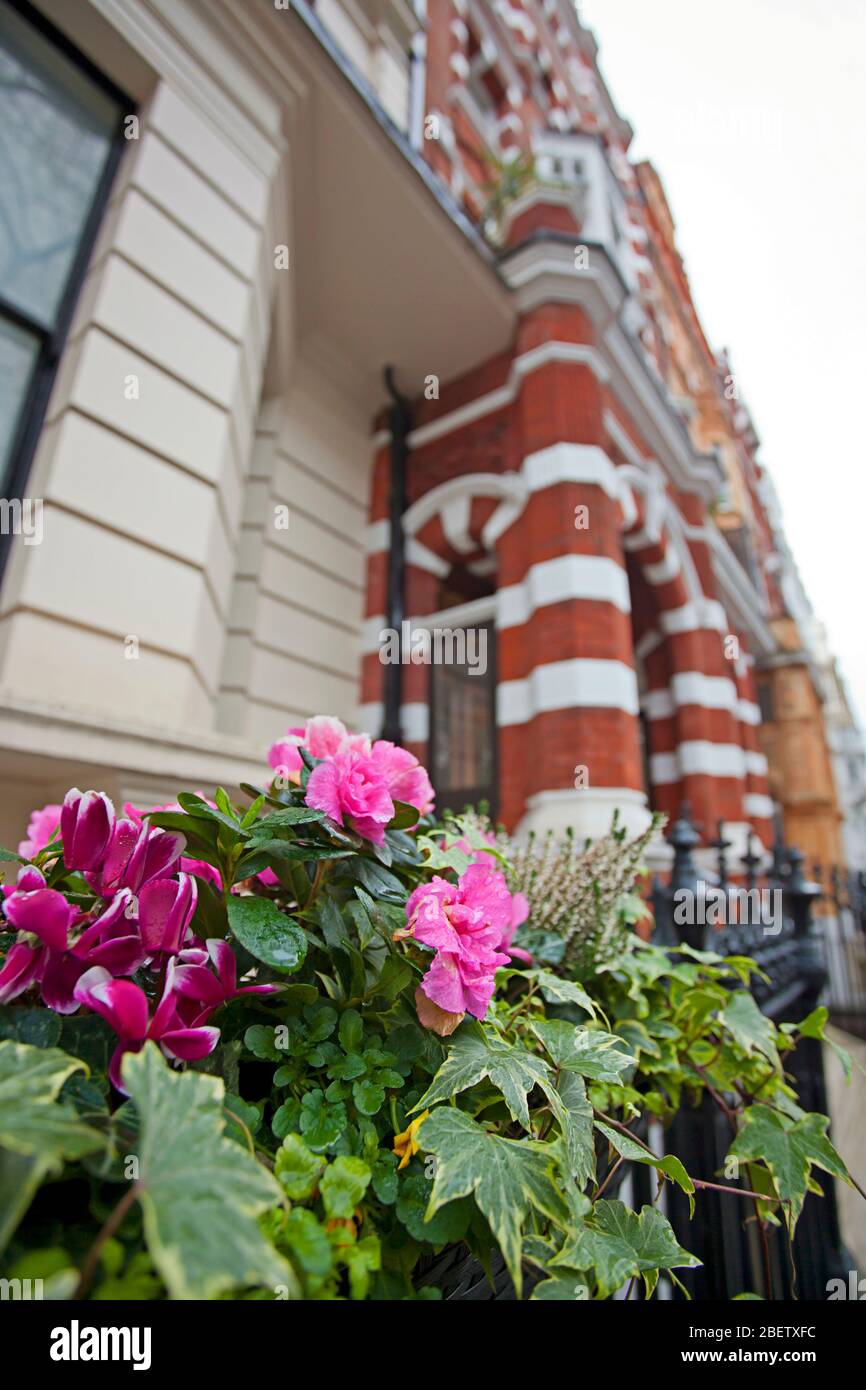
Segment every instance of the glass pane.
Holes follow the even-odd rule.
[[[449,805],[461,810],[465,802],[486,799],[492,803],[496,801],[495,770],[496,723],[495,718],[495,662],[490,658],[484,674],[472,671],[467,663],[434,664],[431,668],[433,725],[432,730],[432,776],[440,808]],[[490,626],[487,630],[488,652],[492,652],[495,634]]]
[[[0,318],[0,483],[6,496],[5,486],[7,462],[22,404],[25,397],[39,349],[39,342],[35,335],[25,332],[13,324]]]
[[[93,198],[108,155],[119,114],[117,105],[65,56],[19,15],[2,4],[0,8],[0,291],[6,299],[47,328],[53,325]]]

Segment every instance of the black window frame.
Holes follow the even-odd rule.
[[[0,0],[0,4],[14,11],[72,62],[119,106],[118,120],[103,170],[96,188],[68,274],[65,288],[58,307],[53,328],[48,329],[6,299],[0,285],[0,315],[39,340],[39,349],[9,450],[7,481],[4,494],[6,500],[22,500],[43,426],[48,405],[78,300],[122,157],[127,144],[124,132],[128,116],[136,114],[136,104],[60,30],[26,0]],[[3,578],[14,536],[0,533],[0,583]]]

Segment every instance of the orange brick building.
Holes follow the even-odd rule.
[[[380,421],[371,503],[362,706],[366,726],[377,727],[388,712],[380,634],[397,615],[424,630],[485,628],[496,653],[485,674],[411,661],[399,673],[400,734],[430,764],[435,784],[453,804],[483,792],[511,828],[572,824],[579,833],[600,834],[615,808],[634,829],[644,824],[650,807],[672,812],[685,797],[709,841],[721,819],[738,849],[752,827],[769,846],[775,810],[761,738],[756,669],[785,661],[780,622],[788,617],[778,577],[778,543],[764,507],[757,436],[726,357],[712,353],[697,317],[661,182],[651,166],[629,162],[630,127],[616,112],[597,65],[595,42],[566,1],[431,0],[427,10],[422,153],[462,210],[485,234],[517,314],[511,346],[451,380],[430,376],[423,393]],[[394,590],[394,469],[401,471],[404,577]],[[814,739],[824,740],[819,706],[811,714]]]

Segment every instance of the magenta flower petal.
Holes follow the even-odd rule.
[[[175,953],[181,949],[197,904],[197,886],[194,878],[181,872],[176,879],[154,879],[143,887],[139,896],[139,924],[143,943],[150,952],[161,951]]]
[[[66,794],[61,811],[61,834],[64,850],[64,861],[67,868],[92,871],[99,868],[108,846],[115,822],[114,806],[104,794],[91,791],[82,794],[76,787]]]
[[[48,946],[55,950],[66,950],[68,929],[75,916],[75,909],[69,904],[61,893],[55,890],[42,888],[32,892],[15,892],[6,900],[5,910],[8,921],[18,930],[35,934]]]
[[[107,970],[100,966],[94,966],[87,970],[80,978],[74,992],[77,1000],[101,1015],[124,1042],[142,1042],[148,1031],[148,1002],[143,990],[130,981],[113,979]]]
[[[173,969],[171,977],[171,987],[174,992],[184,998],[193,1000],[211,1008],[217,1007],[227,996],[220,982],[208,968],[195,965],[178,965]]]
[[[166,1055],[177,1060],[186,1061],[200,1060],[213,1052],[220,1038],[220,1030],[215,1027],[180,1028],[163,1034],[159,1040],[161,1048]]]
[[[76,998],[75,990],[80,978],[87,968],[84,962],[77,959],[69,952],[48,950],[39,969],[40,984],[43,1002],[49,1008],[62,1015],[72,1014],[78,1009],[80,1001]]]
[[[205,944],[209,959],[214,966],[221,986],[224,992],[229,995],[235,991],[237,983],[237,960],[234,952],[228,942],[220,938],[208,938]]]
[[[0,973],[0,1004],[5,1004],[19,996],[35,981],[43,951],[41,947],[35,948],[25,943],[16,943],[9,949]]]
[[[34,892],[47,887],[47,882],[43,873],[33,865],[25,865],[19,871],[16,884],[16,889],[10,891]]]
[[[172,872],[186,845],[186,839],[183,834],[149,827],[137,845],[130,860],[125,881],[136,892],[153,879],[165,877]]]

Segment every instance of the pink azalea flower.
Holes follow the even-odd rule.
[[[330,759],[343,752],[352,751],[370,753],[370,740],[366,734],[350,734],[341,720],[331,716],[316,716],[307,720],[304,727],[290,727],[282,738],[272,745],[268,754],[269,765],[278,773],[292,781],[299,782],[303,763],[299,750],[302,745],[312,757],[318,759]]]
[[[434,792],[427,773],[416,757],[406,749],[385,740],[378,740],[372,745],[371,756],[374,764],[384,777],[392,799],[413,805],[423,815],[431,812],[434,802]]]
[[[23,858],[32,859],[51,841],[60,824],[61,806],[57,804],[47,804],[43,808],[32,811],[28,825],[26,838],[19,843],[18,852]]]
[[[307,805],[322,810],[339,825],[347,825],[363,837],[378,845],[384,842],[385,828],[394,815],[394,805],[385,779],[372,757],[359,751],[344,751],[317,765],[311,774],[307,785],[305,799]]]
[[[304,741],[304,728],[294,727],[287,730],[283,738],[272,745],[268,754],[268,763],[276,773],[291,781],[299,782],[303,764],[298,748]]]
[[[148,1000],[143,990],[131,981],[113,979],[107,970],[96,966],[82,975],[75,988],[75,999],[106,1019],[117,1035],[119,1040],[109,1067],[109,1077],[115,1087],[123,1094],[127,1093],[122,1083],[121,1066],[126,1052],[139,1052],[147,1039],[156,1041],[165,1055],[176,1060],[193,1061],[211,1055],[219,1039],[219,1029],[212,1027],[187,1027],[177,1013],[177,998],[168,987],[152,1018],[148,1018]]]
[[[416,940],[435,949],[435,957],[419,987],[433,1003],[450,1015],[468,1013],[481,1020],[485,1017],[493,994],[495,970],[510,959],[501,949],[504,935],[513,930],[514,904],[501,873],[482,864],[472,864],[463,874],[456,885],[438,876],[414,891],[407,904],[408,929]]]

